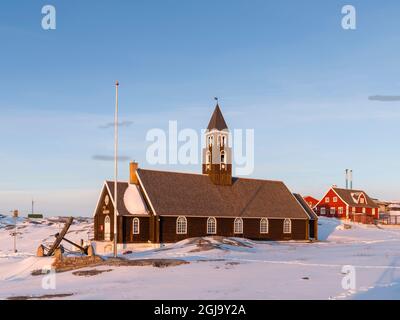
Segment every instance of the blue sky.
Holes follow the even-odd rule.
[[[138,161],[142,167],[150,167],[146,162],[146,132],[157,127],[166,129],[170,120],[177,120],[179,128],[201,129],[206,126],[214,107],[213,96],[220,97],[222,110],[230,128],[255,129],[255,170],[252,177],[283,180],[293,191],[319,196],[332,184],[344,185],[344,168],[354,169],[354,185],[367,191],[371,196],[389,200],[400,199],[399,138],[400,102],[369,101],[368,97],[374,95],[400,95],[399,63],[400,43],[400,4],[396,1],[288,1],[207,1],[33,1],[2,1],[0,13],[0,142],[0,212],[6,213],[15,208],[28,212],[32,196],[37,200],[37,210],[47,215],[91,215],[103,180],[113,178],[113,162],[93,160],[93,155],[113,155],[113,130],[98,128],[113,121],[115,79],[120,81],[120,119],[134,123],[120,129],[120,153]],[[57,30],[46,31],[41,28],[41,7],[48,3],[57,8]],[[357,12],[357,30],[347,31],[341,28],[341,7],[347,4],[355,5]],[[156,168],[172,170],[199,172],[201,167],[194,166],[170,165]],[[121,163],[121,178],[128,179],[128,163]]]

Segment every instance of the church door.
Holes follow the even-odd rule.
[[[110,229],[111,231],[110,222],[110,217],[108,216],[105,217],[105,223],[104,221],[105,226],[104,235],[104,240],[106,241],[110,241]]]

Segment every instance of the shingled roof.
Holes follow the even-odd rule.
[[[129,186],[129,182],[120,182],[120,180],[117,184],[118,207],[118,214],[121,215],[130,215],[130,214],[125,205],[124,200],[124,196],[125,192]],[[114,202],[114,182],[112,181],[106,181],[107,186],[109,190],[110,196]]]
[[[311,220],[318,220],[318,217],[316,213],[312,210],[303,197],[299,194],[294,193],[294,195],[295,197],[303,208],[308,214]]]
[[[192,216],[207,217],[211,216],[220,217],[254,217],[308,219],[307,214],[288,189],[283,182],[277,181],[260,180],[239,178],[233,178],[233,186],[222,186],[213,184],[207,175],[181,173],[138,169],[137,174],[156,214],[162,216]]]
[[[216,129],[221,131],[225,129],[228,129],[228,127],[225,121],[221,111],[219,105],[217,104],[214,111],[207,128],[209,130]]]
[[[361,190],[345,189],[344,189],[333,187],[333,189],[343,201],[347,203],[348,205],[357,207],[374,208],[379,208],[379,206],[375,203],[373,199],[368,196],[365,192]],[[362,193],[364,195],[366,199],[366,203],[362,204],[363,203],[359,203],[354,200],[353,195],[357,195],[357,196]]]

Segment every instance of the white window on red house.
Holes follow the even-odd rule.
[[[366,208],[363,208],[362,211],[363,214],[367,213],[366,212]]]
[[[354,206],[352,209],[353,214],[354,213],[356,213],[356,208]]]
[[[372,215],[375,215],[375,209],[372,209]]]
[[[365,200],[362,196],[360,199],[360,203],[363,204],[365,203]]]
[[[336,209],[334,208],[330,208],[330,213],[331,215],[335,215],[336,211]]]
[[[342,215],[343,213],[343,207],[339,207],[338,210],[338,214]]]
[[[320,207],[320,213],[321,215],[325,215],[326,213],[326,208],[322,207],[321,209]]]
[[[326,197],[325,200],[326,203],[329,203],[330,202],[330,198],[328,197]]]
[[[338,198],[336,197],[335,198],[334,196],[333,201],[335,204],[338,200]]]

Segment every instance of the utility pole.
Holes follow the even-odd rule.
[[[116,259],[117,255],[117,229],[118,207],[118,196],[117,192],[118,192],[117,188],[118,178],[118,91],[119,83],[117,80],[115,86],[116,90],[115,113],[115,128],[114,126],[115,135],[114,139],[115,139],[114,143],[115,163],[115,170],[114,193],[114,202],[115,206],[114,211],[114,236],[113,240],[114,246],[113,244],[114,250],[114,256]]]
[[[14,232],[14,253],[17,253],[17,244],[16,240],[17,236],[17,219],[19,214],[18,210],[14,210],[13,212],[14,224],[15,227]]]

